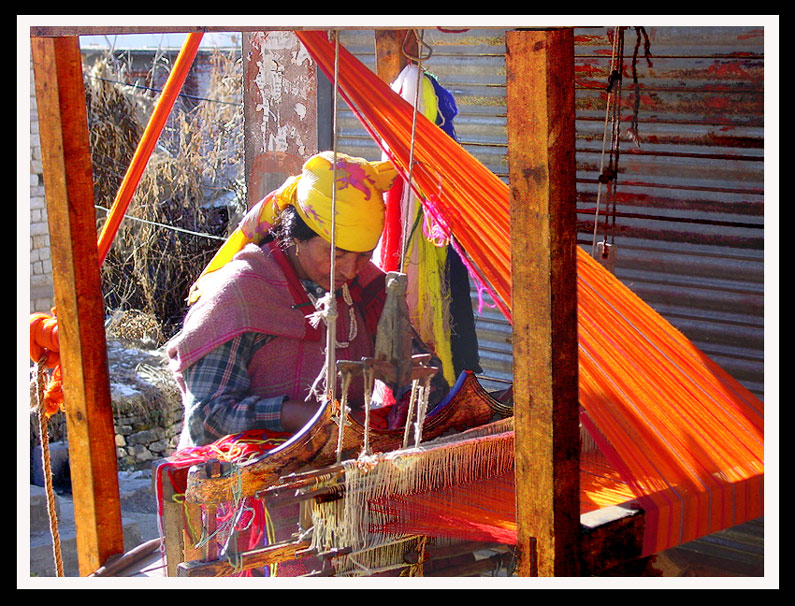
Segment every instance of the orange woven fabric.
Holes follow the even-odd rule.
[[[764,408],[762,402],[705,356],[675,328],[578,247],[578,320],[580,397],[582,421],[646,511],[647,525],[644,549],[647,555],[763,515],[764,449]],[[417,163],[412,172],[420,198],[437,221],[463,247],[506,317],[511,320],[510,224],[509,187],[434,124],[418,114],[413,152]],[[381,79],[341,46],[337,78],[341,95],[404,176],[408,175],[413,108],[390,89]],[[324,73],[334,82],[334,47],[324,32],[302,31],[296,33]]]
[[[372,527],[371,531],[395,535],[416,534],[454,539],[517,544],[517,534],[513,472],[455,486],[441,490],[379,499],[370,503],[371,510],[379,513],[383,521]],[[634,493],[603,457],[589,456],[582,459],[580,478],[581,493],[580,512],[585,513],[609,506],[624,504],[634,499]]]
[[[510,240],[507,188],[500,179],[470,155],[462,156],[463,148],[452,139],[445,141],[442,130],[418,111],[412,177],[419,189],[418,196],[425,204],[442,208],[443,212],[436,217],[444,231],[451,233],[467,252],[505,247]],[[412,142],[411,134],[414,108],[344,48],[340,48],[339,65],[340,94],[352,108],[376,142],[382,142],[384,152],[407,179]],[[510,304],[510,257],[498,254],[487,263],[477,264],[476,270],[498,306],[506,313]],[[334,46],[329,42],[325,32],[299,31],[297,35],[322,70],[334,82]]]

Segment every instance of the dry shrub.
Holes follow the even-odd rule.
[[[222,240],[244,211],[242,77],[241,57],[215,51],[211,59],[210,85],[204,100],[177,103],[149,161],[101,270],[106,312],[109,316],[120,310],[136,310],[161,321],[161,339],[168,339],[178,330],[186,309],[185,299],[190,286],[221,244]],[[86,76],[86,92],[93,161],[98,230],[103,223],[111,206],[143,132],[156,98],[123,83],[129,66],[109,55],[94,64]],[[158,66],[163,57],[155,57],[154,65]]]

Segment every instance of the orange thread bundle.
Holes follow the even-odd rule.
[[[54,307],[51,315],[40,313],[30,315],[30,355],[33,362],[51,370],[47,384],[44,392],[43,401],[39,403],[41,413],[48,418],[63,408],[64,399],[63,395],[58,338],[58,323]]]

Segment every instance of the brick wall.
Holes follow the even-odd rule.
[[[42,171],[42,167],[33,71],[31,64],[30,77],[30,132],[31,136],[30,155],[30,312],[48,312],[54,304],[49,238]]]

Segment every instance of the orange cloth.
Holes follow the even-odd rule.
[[[646,510],[645,554],[653,553],[763,515],[764,465],[764,407],[762,402],[705,356],[677,330],[578,247],[578,324],[581,419],[616,469]],[[511,293],[509,188],[462,147],[419,113],[413,151],[416,162],[412,172],[421,196],[467,252],[506,317],[511,320]],[[338,81],[342,96],[398,169],[407,176],[413,114],[412,107],[345,49],[340,47]],[[324,32],[304,31],[296,33],[328,78],[334,78],[334,48]]]

